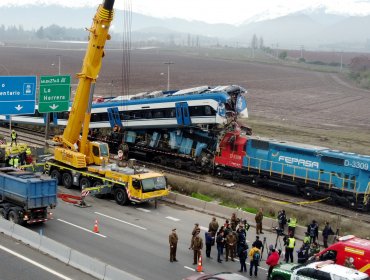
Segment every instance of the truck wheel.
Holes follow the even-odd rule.
[[[8,216],[9,220],[10,221],[16,224],[20,224],[20,219],[18,215],[15,210],[12,210],[10,211]]]
[[[80,185],[80,190],[83,190],[84,188],[88,188],[92,185],[91,184],[90,180],[86,177],[82,177],[80,181],[79,187]]]
[[[53,169],[50,174],[50,176],[52,179],[56,179],[57,181],[57,185],[60,185],[61,183],[61,175],[59,171],[60,170],[54,169]]]
[[[128,199],[127,194],[125,190],[121,188],[119,188],[115,190],[114,196],[117,203],[117,204],[122,205],[124,205],[128,203]]]
[[[6,212],[4,208],[0,208],[0,219],[7,219],[7,217]]]
[[[62,182],[63,186],[67,188],[68,189],[72,188],[73,182],[72,175],[68,172],[66,172],[62,174]]]

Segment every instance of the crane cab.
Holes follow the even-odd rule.
[[[87,164],[92,164],[96,165],[103,166],[108,163],[109,159],[109,151],[108,144],[103,142],[94,141],[88,143],[89,147],[89,156],[86,158]]]

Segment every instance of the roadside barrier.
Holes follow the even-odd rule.
[[[143,279],[102,262],[99,260],[82,253],[49,238],[41,235],[24,227],[15,224],[7,220],[0,218],[0,232],[24,243],[63,262],[64,263],[76,268],[101,280],[119,280],[123,279],[128,280],[143,280]]]

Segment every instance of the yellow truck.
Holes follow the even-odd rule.
[[[130,201],[141,202],[167,196],[169,192],[164,175],[144,169],[139,169],[134,166],[123,168],[109,162],[109,149],[107,143],[88,140],[88,136],[91,113],[91,108],[96,80],[100,71],[106,40],[110,39],[108,32],[113,16],[113,10],[114,0],[104,0],[103,4],[100,5],[93,19],[93,23],[89,31],[89,41],[81,71],[77,76],[79,80],[69,116],[67,125],[62,135],[56,136],[48,143],[54,147],[54,156],[46,162],[45,171],[68,189],[74,185],[79,186],[81,190],[90,191],[98,195],[109,193],[113,194],[118,204],[123,205]]]

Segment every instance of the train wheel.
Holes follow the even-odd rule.
[[[305,189],[304,187],[303,195],[307,198],[312,198],[313,196],[313,192],[314,192],[313,188],[307,187]]]
[[[53,169],[50,174],[50,176],[52,179],[56,179],[57,181],[57,185],[60,185],[61,183],[61,175],[59,171],[60,170],[54,169]]]
[[[62,174],[62,182],[63,186],[67,188],[68,189],[72,188],[73,182],[72,175],[68,172],[66,172]]]
[[[117,204],[122,205],[126,205],[128,203],[128,199],[127,194],[125,190],[121,188],[117,188],[114,193],[115,201],[116,199]]]
[[[9,221],[10,221],[16,224],[20,224],[20,218],[16,211],[15,210],[11,210],[9,213],[8,217]]]
[[[82,177],[80,181],[79,187],[80,185],[80,190],[82,190],[86,188],[88,188],[92,185],[91,184],[90,180],[86,177]]]

